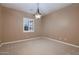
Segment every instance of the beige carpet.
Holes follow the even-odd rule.
[[[24,55],[22,54],[29,55],[62,55],[69,54],[67,55],[74,54],[79,54],[79,48],[76,48],[66,45],[53,41],[52,41],[45,39],[37,39],[35,40],[27,41],[14,44],[12,44],[2,45],[4,46],[0,48],[0,54],[7,54],[5,55],[10,54],[10,55],[14,54],[12,55],[17,54],[18,55],[19,54]]]

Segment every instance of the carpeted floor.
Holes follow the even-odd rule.
[[[79,48],[76,48],[66,45],[53,41],[46,39],[37,39],[35,40],[26,41],[22,42],[13,44],[2,45],[4,46],[0,47],[0,54],[9,55],[66,55],[64,54],[68,55],[75,54],[79,54]]]

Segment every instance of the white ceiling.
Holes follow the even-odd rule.
[[[37,3],[2,3],[1,5],[5,7],[11,8],[22,11],[27,12],[33,14],[37,13],[36,12],[37,7]],[[39,3],[40,14],[41,12],[42,14],[43,15],[47,15],[47,14],[55,11],[67,6],[72,5],[69,3]]]

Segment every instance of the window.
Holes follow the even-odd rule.
[[[23,32],[34,32],[34,19],[26,18],[24,18],[23,21]]]

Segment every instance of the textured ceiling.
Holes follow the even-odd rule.
[[[5,7],[11,8],[22,11],[27,12],[33,14],[37,13],[36,12],[37,7],[37,3],[2,3],[1,5]],[[40,14],[41,12],[42,14],[43,15],[47,15],[47,14],[55,11],[67,6],[72,5],[69,3],[39,3]]]

